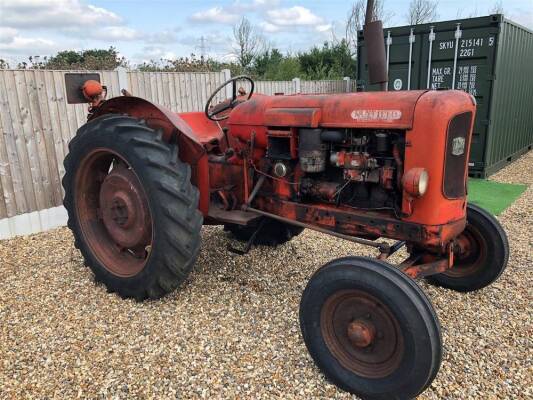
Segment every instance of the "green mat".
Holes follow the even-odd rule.
[[[513,184],[501,183],[480,179],[474,179],[470,178],[468,182],[468,201],[473,203],[489,211],[494,215],[498,215],[508,207],[523,193],[526,188],[526,185],[520,184]]]

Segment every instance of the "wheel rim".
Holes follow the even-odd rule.
[[[126,160],[114,151],[107,149],[95,149],[82,159],[76,175],[75,190],[76,211],[83,238],[90,248],[93,254],[104,268],[113,274],[122,277],[130,277],[139,273],[145,266],[150,253],[152,242],[152,219],[146,195],[137,176]]]
[[[362,377],[373,378],[381,378],[391,374],[399,367],[404,351],[404,340],[398,322],[388,307],[375,297],[365,292],[358,290],[342,290],[329,297],[322,308],[321,313],[321,332],[328,349],[343,367]]]
[[[488,244],[479,230],[469,223],[463,232],[457,237],[455,246],[454,247],[454,266],[444,272],[445,275],[454,278],[460,278],[473,275],[483,269],[487,259],[487,248]]]

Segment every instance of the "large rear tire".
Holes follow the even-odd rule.
[[[80,128],[69,144],[69,153],[64,160],[65,170],[63,185],[65,192],[64,204],[68,212],[68,225],[74,235],[75,245],[81,252],[87,265],[93,271],[96,280],[104,283],[110,292],[117,292],[120,296],[139,300],[160,298],[176,288],[189,274],[199,253],[200,243],[200,234],[203,218],[198,210],[199,192],[190,182],[190,167],[179,160],[177,146],[164,143],[161,133],[146,126],[144,122],[127,116],[111,114],[96,118]]]
[[[431,384],[440,367],[442,348],[439,322],[431,303],[416,283],[403,273],[382,261],[361,257],[348,257],[335,260],[320,268],[311,278],[303,294],[300,306],[300,322],[303,339],[315,363],[330,380],[342,389],[366,399],[409,399],[415,397]]]
[[[500,276],[507,266],[509,255],[509,246],[506,234],[496,218],[485,210],[474,204],[467,204],[467,225],[463,233],[459,235],[456,241],[455,261],[453,267],[442,273],[427,277],[428,282],[440,286],[460,292],[469,292],[481,289],[491,284]]]
[[[254,240],[254,244],[274,247],[285,243],[301,233],[304,228],[284,223],[274,219],[265,217],[265,220],[260,230]],[[224,224],[224,230],[230,232],[235,239],[246,243],[252,236],[257,228],[256,226],[243,226],[235,224]]]

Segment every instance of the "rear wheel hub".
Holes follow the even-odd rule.
[[[105,226],[112,239],[120,246],[126,248],[134,248],[140,245],[145,245],[149,239],[151,232],[151,224],[147,202],[139,182],[137,178],[132,171],[122,166],[115,168],[104,180],[101,187],[99,197],[102,219]]]

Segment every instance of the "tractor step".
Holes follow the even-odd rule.
[[[263,217],[259,214],[254,212],[238,210],[224,210],[211,206],[209,209],[208,216],[213,219],[225,224],[249,225],[259,221],[258,220]]]

